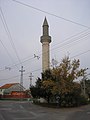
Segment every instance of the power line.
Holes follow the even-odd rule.
[[[2,45],[6,51],[9,57],[9,59],[10,57],[12,61],[14,64],[14,62],[9,52],[8,51],[8,50],[3,43],[1,39],[0,40],[0,41]],[[18,69],[17,65],[15,65],[17,68]]]
[[[0,16],[1,16],[1,18],[4,28],[8,36],[9,39],[12,46],[12,47],[15,53],[19,62],[21,63],[21,61],[17,52],[16,47],[15,47],[13,40],[2,10],[0,6],[1,15]],[[2,15],[2,16],[1,15]]]
[[[17,76],[13,76],[9,78],[5,79],[0,79],[0,81],[4,81],[16,78],[20,76],[21,75],[15,75]]]
[[[74,42],[74,41],[70,41],[71,40],[67,41],[68,39],[73,39],[73,37],[77,36],[78,35],[84,33],[83,35],[87,33],[84,33],[85,31],[87,31],[88,29],[85,30],[79,33],[76,34],[68,38],[67,38],[62,43],[55,44],[53,47],[57,45],[59,45],[59,44],[62,45],[63,44],[63,46],[71,43],[71,42]],[[27,59],[21,62],[21,63],[23,63],[28,61],[34,58],[33,57],[32,58]],[[54,48],[51,49],[51,52],[53,49],[58,49],[58,47]],[[81,35],[79,37],[81,39],[82,36]],[[20,63],[17,63],[16,65],[19,65]],[[11,67],[15,66],[15,65],[12,65]],[[67,41],[67,43],[63,43]],[[76,38],[74,38],[76,40]],[[40,53],[40,55],[42,54]],[[78,38],[77,38],[78,39]],[[69,43],[68,43],[69,42]],[[59,47],[60,47],[60,46]],[[62,47],[62,46],[61,46]],[[1,70],[0,71],[1,71]]]
[[[71,59],[76,57],[79,56],[83,55],[89,52],[90,52],[90,50],[86,50],[88,51],[85,51],[76,55],[71,57]],[[2,80],[7,80],[18,77],[21,75],[16,75],[18,76],[14,76],[10,78],[4,79]],[[38,69],[30,71],[33,73],[34,72],[40,71],[42,69],[40,68]],[[28,72],[23,75],[31,74],[30,73],[30,72]],[[90,69],[89,67],[88,69]]]
[[[25,60],[24,62],[31,60],[32,59],[27,59],[29,60]],[[17,0],[12,0],[15,1]],[[56,47],[55,49],[57,49]],[[19,1],[18,0],[18,2],[19,2]],[[21,63],[22,63],[22,62],[21,61]],[[18,65],[19,65],[19,64],[18,63]]]
[[[15,65],[14,61],[9,52],[8,51],[8,50],[5,46],[1,39],[0,40],[0,41],[2,45],[7,53],[7,54],[11,60],[12,62],[13,64],[14,62],[14,66],[18,69],[17,65]],[[2,22],[5,29],[6,32],[7,30],[3,21],[1,14],[0,13],[0,17]],[[1,69],[0,71],[2,71]]]
[[[76,57],[79,56],[80,56],[89,52],[90,52],[90,50],[86,50],[88,51],[85,51],[81,53],[75,55],[69,58],[71,58],[71,59]],[[69,48],[73,46],[68,46]],[[79,41],[76,42],[79,43]],[[60,51],[61,50],[57,51],[60,52]],[[84,39],[85,41],[85,38]],[[75,44],[74,43],[74,45],[75,45]],[[57,53],[57,52],[56,51],[56,53]],[[69,54],[68,53],[68,55],[69,55]]]
[[[30,61],[34,59],[34,57],[30,57],[32,58],[29,58],[21,62],[22,63],[26,63],[24,62]],[[16,66],[20,65],[20,63],[16,63],[13,65],[7,65],[10,66],[11,69]],[[0,70],[0,71],[4,71],[6,69],[4,69]]]
[[[73,40],[69,41],[71,40],[67,41],[68,42],[63,44],[65,45],[62,45],[63,43],[61,44],[57,47],[51,49],[51,51],[55,49],[57,49],[61,47],[65,46],[72,43],[76,41],[79,41],[77,40],[85,37],[89,35],[90,33],[85,34],[87,35],[79,36],[79,38],[73,38],[76,40],[71,39]]]
[[[60,45],[59,48],[60,46],[63,47],[67,45],[72,43],[70,42],[74,43],[73,42],[77,41],[77,39],[80,39],[88,35],[90,33],[85,33],[84,32],[88,30],[88,29],[81,32],[72,36],[65,39],[64,40],[63,42],[53,45],[51,51],[54,49],[58,49],[58,47],[54,48],[53,47],[60,44]],[[23,63],[28,61],[34,59],[34,57],[30,57],[32,58],[29,58],[21,62]],[[77,34],[78,35],[81,34],[80,36],[78,36],[80,38],[74,38],[72,37],[77,37]],[[40,50],[40,53],[37,55],[41,56],[42,55]],[[82,34],[80,33],[84,33],[83,35],[82,37]],[[69,40],[70,39],[72,40]],[[76,40],[73,40],[74,39]],[[68,41],[67,42],[67,40],[68,40]],[[65,43],[66,42],[68,43]]]
[[[73,41],[74,40],[70,41],[67,41],[69,42],[63,45],[60,44],[59,46],[51,49],[51,51],[56,50],[54,49],[58,49],[71,44],[72,43],[81,41],[83,38],[88,37],[89,34],[90,36],[90,33],[87,33],[87,34],[81,37],[77,38]],[[84,38],[84,40],[85,40],[85,39]],[[75,45],[75,44],[74,43],[74,45]],[[71,47],[72,47],[72,46],[71,45]]]
[[[76,58],[74,57],[80,56],[89,52],[90,52],[90,50],[86,50],[88,51],[85,51],[76,55],[75,55],[70,58]]]
[[[89,29],[87,29],[85,30],[80,32],[67,38],[62,41],[64,42],[59,43],[61,42],[54,44],[55,45],[51,47],[53,47],[57,45],[62,44],[68,40],[71,39],[73,39],[73,36],[75,40],[75,36],[76,37],[81,34],[82,35],[83,33],[84,35],[87,30],[87,33]]]
[[[88,50],[78,54],[71,57],[70,58],[72,59],[78,56],[80,56],[85,54],[89,52],[90,52],[90,49]],[[89,67],[88,69],[90,69]],[[59,63],[60,63],[60,62],[59,61]]]
[[[16,75],[18,76],[13,76],[9,78],[5,79],[0,79],[0,81],[5,81],[19,77],[21,75]],[[90,50],[87,50],[86,52],[76,55],[75,57],[81,55],[85,54],[90,51]],[[41,68],[31,71],[33,74],[33,72],[37,72],[41,70],[43,68]],[[30,72],[28,72],[23,75],[31,74],[30,73]],[[88,69],[90,69],[89,67]],[[74,58],[74,57],[73,57],[73,58]]]
[[[81,53],[84,54],[86,53]],[[28,61],[27,59],[26,61]],[[89,49],[89,51],[90,51],[90,50]],[[30,59],[29,58],[29,60],[30,60]],[[24,60],[24,62],[25,62],[25,61]],[[36,69],[36,71],[37,71],[37,70]]]
[[[90,29],[90,27],[87,26],[79,23],[65,18],[54,14],[40,9],[27,4],[16,0],[11,0],[17,3],[25,6],[33,9],[39,11],[50,15],[64,20],[65,21],[70,22],[74,24],[76,24],[83,27]]]
[[[76,38],[72,38],[75,37],[79,34],[77,34],[66,39],[64,39],[66,40],[61,43],[60,42],[60,46],[58,42],[59,47],[52,48],[51,51],[55,49],[61,48],[74,42],[78,42],[82,40],[81,39],[86,37],[89,33],[87,33],[81,34],[82,33],[86,31],[86,30],[82,32],[79,33],[82,35],[80,35]],[[32,58],[29,58],[21,62],[21,63],[25,63],[26,62],[34,59],[34,57],[30,57]],[[12,65],[7,65],[10,66],[12,68],[13,67],[16,65],[20,65],[20,63],[18,63],[16,64],[11,66]],[[43,55],[41,54],[40,52],[39,56]],[[4,69],[2,70],[0,70],[1,71],[6,70]],[[56,46],[55,44],[53,47]],[[69,40],[70,39],[72,40]],[[74,41],[74,39],[75,39],[75,40]],[[78,39],[79,39],[79,40],[78,41]],[[84,40],[85,40],[85,39],[84,38]],[[67,41],[68,40],[70,41]],[[65,43],[66,42],[68,43]],[[75,45],[75,44],[74,43],[74,45]],[[71,47],[72,47],[72,46],[71,45]]]
[[[0,81],[4,81],[16,78],[20,76],[21,75],[15,75],[17,76],[13,76],[9,78],[5,79],[0,79]],[[31,73],[37,72],[43,69],[41,68],[38,69],[30,71],[33,72]],[[30,73],[30,72],[28,72],[23,75],[31,74]]]
[[[9,57],[9,59],[10,57],[13,62],[11,55],[9,54],[11,53],[9,53],[7,48],[6,48],[0,38],[0,41],[2,45],[6,51]]]
[[[79,56],[80,56],[89,52],[90,52],[90,50],[86,50],[88,51],[85,51],[72,57],[71,58],[71,59],[76,57]],[[2,81],[7,80],[8,80],[19,77],[21,75],[16,75],[18,76],[14,76],[10,78],[0,80],[0,81],[4,80]],[[32,72],[36,72],[41,70],[41,68],[31,71]],[[26,72],[28,73],[25,73],[25,75],[29,74],[31,72]],[[89,67],[88,69],[90,69]]]
[[[71,59],[75,57],[83,55],[89,52],[90,52],[90,50],[86,50],[88,51],[85,51],[72,57],[71,58]],[[0,81],[4,81],[8,80],[19,77],[21,75],[16,75],[18,76],[14,76],[10,78],[0,80]],[[31,71],[32,73],[35,72],[40,71],[42,69],[41,68]],[[30,73],[30,72],[28,72],[23,75],[31,74]],[[89,67],[88,69],[90,69]]]
[[[61,45],[61,48],[72,43],[75,42],[79,42],[82,38],[87,37],[90,33],[86,33],[82,35],[81,35],[77,38],[70,39],[73,37],[75,37],[75,35],[70,37],[64,40],[72,39],[68,41],[63,41],[62,43],[58,43],[59,47],[54,48],[51,49],[51,51],[55,49],[56,49],[60,48]],[[41,54],[40,52],[39,56],[43,55]],[[29,60],[30,59],[24,61],[24,62]],[[52,46],[54,47],[56,45]],[[63,43],[66,42],[68,43]],[[85,29],[85,31],[86,31],[86,30]],[[83,32],[84,32],[84,31],[83,30]],[[81,33],[82,33],[82,32],[81,31]],[[74,39],[76,40],[73,40]],[[78,39],[79,39],[79,40],[78,41]],[[84,38],[84,40],[85,40],[85,39]],[[60,44],[60,45],[59,46],[59,44]],[[63,44],[63,45],[62,46],[62,44]],[[74,43],[74,45],[75,45],[75,44]]]

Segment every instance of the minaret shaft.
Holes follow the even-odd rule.
[[[50,65],[50,52],[49,47],[50,49],[49,45],[51,41],[51,37],[49,35],[49,28],[48,23],[46,17],[45,18],[43,25],[43,35],[41,36],[41,40],[40,41],[42,44],[42,69],[43,73],[44,71],[49,69]]]
[[[43,26],[43,35],[44,35],[48,36],[49,34],[48,30],[48,26]]]
[[[49,43],[47,42],[43,42],[42,45],[42,70],[44,71],[48,69],[49,69],[49,62],[50,64],[49,60],[50,61],[49,57],[50,57],[49,53],[50,55],[49,50]]]

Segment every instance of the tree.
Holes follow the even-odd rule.
[[[36,83],[36,85],[31,87],[30,90],[31,88],[31,93],[34,98],[38,98],[42,97],[45,98],[46,96],[46,94],[44,88],[42,86],[42,81],[38,76]]]
[[[31,87],[31,89],[30,87],[31,93],[34,98],[38,98],[40,95],[39,96],[40,92],[41,84],[41,79],[39,77],[36,82],[36,85]]]
[[[55,83],[51,80],[43,80],[42,83],[42,88],[44,89],[45,93],[45,98],[48,102],[49,104],[51,97],[52,99],[53,94],[52,91],[54,84]]]
[[[74,104],[78,104],[79,100],[79,98],[81,94],[80,84],[75,82],[74,81],[74,80],[79,78],[85,75],[86,73],[86,69],[80,69],[79,67],[80,65],[80,61],[75,59],[72,61],[68,58],[70,57],[65,57],[62,61],[58,67],[51,69],[53,70],[48,70],[43,73],[42,80],[42,86],[45,90],[47,94],[48,91],[49,95],[49,100],[51,95],[52,96],[53,94],[53,97],[58,96],[59,96],[61,100],[60,99],[60,104],[66,105],[67,104],[72,106]]]
[[[81,80],[83,76],[86,75],[86,70],[88,69],[80,69],[80,61],[75,59],[71,61],[69,58],[70,57],[67,57],[63,58],[59,66],[56,67],[52,69],[46,70],[46,71],[42,73],[42,79],[38,78],[36,82],[36,85],[31,88],[31,92],[33,97],[38,98],[42,97],[46,99],[48,102],[48,103],[52,101],[54,102],[58,102],[61,106],[74,106],[79,105],[82,98],[81,93],[81,88],[80,83],[75,82],[75,80],[81,78]],[[88,92],[88,89],[87,90]]]

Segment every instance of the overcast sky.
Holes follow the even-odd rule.
[[[80,59],[80,63],[81,63],[80,67],[83,68],[90,68],[90,0],[0,0],[0,86],[7,83],[14,82],[20,82],[20,74],[19,69],[20,71],[22,64],[25,70],[23,78],[24,87],[29,88],[30,81],[29,80],[29,74],[32,73],[33,75],[33,84],[35,83],[37,76],[38,78],[41,74],[42,68],[41,60],[42,61],[41,51],[42,49],[42,45],[40,42],[40,37],[42,34],[42,26],[45,16],[46,16],[49,26],[49,33],[52,38],[52,42],[50,44],[50,60],[52,60],[52,58],[56,59],[59,63],[65,55],[69,55],[71,60],[72,59]],[[35,54],[40,57],[40,59],[34,58],[34,54]],[[90,69],[88,69],[87,73],[90,73]],[[8,67],[12,69],[7,69]]]

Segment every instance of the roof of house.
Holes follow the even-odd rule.
[[[10,84],[6,84],[0,87],[0,89],[5,89],[9,88],[14,85],[16,84],[20,84],[18,83],[8,83]]]

